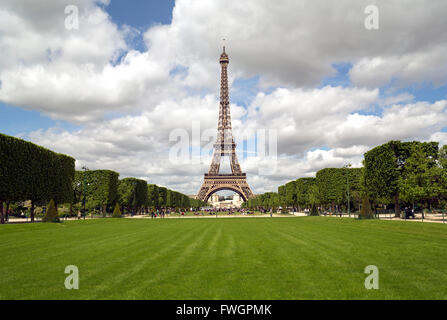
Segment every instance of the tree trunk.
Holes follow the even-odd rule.
[[[34,222],[34,200],[31,200],[30,216],[31,222]]]
[[[372,201],[373,213],[376,218],[377,216],[377,207],[375,201],[375,200]]]
[[[102,209],[103,213],[103,218],[107,217],[106,216],[106,210],[107,206],[108,205],[104,204]]]
[[[395,213],[395,217],[400,217],[401,213],[399,201],[399,195],[397,192],[394,197]]]
[[[9,218],[9,212],[10,202],[7,202],[5,216],[5,221],[8,222]]]
[[[70,218],[72,216],[73,210],[73,203],[70,203],[69,212]]]
[[[336,213],[335,212],[335,203],[336,202],[332,201],[331,206],[332,214]]]
[[[3,201],[0,200],[0,224],[5,224],[4,214],[3,207]]]

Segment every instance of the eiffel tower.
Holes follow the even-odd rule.
[[[220,57],[221,75],[220,101],[218,127],[218,135],[214,147],[212,162],[208,172],[204,177],[204,182],[198,194],[197,199],[207,202],[209,197],[216,192],[222,190],[230,190],[238,193],[245,201],[254,196],[246,180],[246,174],[242,172],[236,154],[236,144],[233,137],[232,131],[230,110],[228,84],[228,79],[227,70],[229,62],[229,58],[225,50],[225,46],[223,46],[223,52]],[[219,174],[221,159],[222,156],[229,156],[232,174]]]

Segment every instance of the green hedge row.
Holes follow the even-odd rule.
[[[31,219],[34,219],[33,211],[34,203],[39,202],[47,202],[52,199],[57,203],[73,202],[73,182],[75,170],[75,159],[65,155],[59,154],[24,140],[2,134],[0,134],[0,206],[5,202],[32,200],[32,206]],[[1,209],[2,214],[1,221],[4,222],[3,213]]]
[[[439,151],[438,142],[423,142],[415,141],[409,142],[392,141],[374,148],[364,154],[364,168],[326,168],[317,172],[315,178],[301,178],[279,187],[277,193],[281,206],[308,207],[316,205],[326,207],[347,206],[349,197],[349,203],[360,207],[362,202],[368,201],[376,205],[393,205],[397,214],[399,214],[401,203],[412,205],[418,203],[430,209],[432,205],[447,206],[447,145]],[[250,208],[255,208],[259,206],[270,207],[274,206],[272,194],[263,194],[251,199],[243,205]]]

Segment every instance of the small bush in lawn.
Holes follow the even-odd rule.
[[[60,221],[55,204],[53,200],[52,199],[48,205],[47,210],[44,217],[43,216],[42,222],[60,222]]]
[[[112,217],[117,218],[123,217],[122,216],[119,204],[117,203],[116,203],[112,216]]]
[[[310,214],[308,215],[313,216],[319,216],[319,214],[316,206],[314,205],[312,205],[310,212]]]
[[[357,217],[360,219],[372,219],[374,218],[374,214],[371,208],[371,205],[367,196],[364,196],[362,200],[362,205],[359,216]]]

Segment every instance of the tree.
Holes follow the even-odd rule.
[[[391,141],[373,149],[365,153],[364,168],[365,166],[364,178],[367,193],[374,199],[379,199],[394,198],[395,212],[396,216],[400,216],[400,209],[399,192],[402,188],[399,188],[399,179],[405,166],[407,160],[411,155],[414,145],[420,145],[425,156],[431,161],[435,162],[438,156],[438,142],[426,142],[422,143],[417,141],[409,142]]]
[[[168,189],[166,193],[166,206],[168,207],[172,207],[173,205],[173,200],[172,191]]]
[[[81,202],[85,193],[86,201],[89,205],[90,208],[100,207],[104,217],[107,211],[107,206],[112,206],[118,199],[118,181],[119,173],[109,170],[89,170],[87,171],[76,171],[73,185],[75,196],[75,203]]]
[[[371,204],[368,198],[369,197],[365,195],[362,199],[362,204],[359,216],[359,219],[371,219],[375,217],[371,208]]]
[[[343,171],[345,186],[344,202],[348,202],[347,196],[349,192],[349,202],[357,202],[358,206],[362,200],[363,191],[362,180],[364,173],[364,168],[346,168],[346,167],[342,169]]]
[[[159,206],[163,207],[167,207],[167,188],[163,187],[159,187],[158,189],[159,195]]]
[[[317,184],[315,183],[314,183],[309,186],[308,197],[309,204],[313,207],[317,207],[316,206],[321,203],[321,198],[319,189]]]
[[[316,182],[318,186],[320,199],[322,203],[327,204],[331,204],[332,212],[336,211],[335,210],[335,205],[343,203],[344,196],[346,192],[346,180],[343,174],[343,169],[333,168],[327,168],[321,170],[317,172],[316,177]]]
[[[4,224],[3,206],[3,202],[9,202],[31,200],[31,221],[34,221],[34,209],[36,202],[53,200],[57,203],[70,202],[73,195],[72,185],[74,173],[74,159],[65,155],[59,154],[24,140],[2,134],[0,135],[0,222]]]
[[[148,205],[149,207],[158,208],[159,206],[159,189],[157,185],[153,184],[149,185],[148,186]]]
[[[285,201],[287,206],[296,206],[297,202],[296,193],[296,183],[295,181],[291,181],[291,182],[286,183],[285,188]]]
[[[286,205],[286,186],[284,185],[278,187],[278,192],[280,200],[281,205]]]
[[[443,189],[440,183],[441,169],[433,162],[431,158],[427,156],[420,144],[413,144],[411,147],[411,151],[410,155],[406,160],[405,165],[399,178],[399,190],[402,199],[408,203],[412,203],[420,201],[426,202],[428,206],[430,206],[430,202],[441,194]]]
[[[296,196],[296,200],[297,204],[301,207],[308,207],[313,204],[317,204],[317,202],[315,202],[311,203],[310,196],[310,194],[312,186],[316,184],[316,178],[300,178],[295,181]]]
[[[142,207],[146,206],[148,201],[148,197],[147,182],[144,180],[133,178],[125,178],[119,181],[118,189],[119,203],[123,206],[128,208],[128,210],[132,207],[136,214]]]

